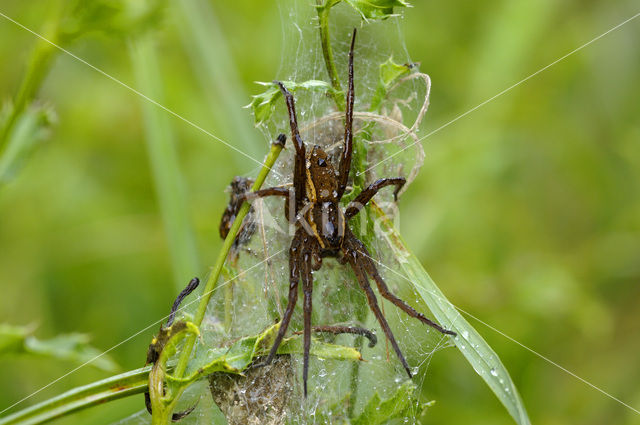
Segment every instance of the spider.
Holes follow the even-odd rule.
[[[288,302],[274,343],[263,365],[269,364],[273,360],[287,330],[298,299],[298,284],[302,280],[303,302],[303,370],[304,396],[307,397],[307,387],[310,345],[313,280],[312,272],[320,269],[324,257],[334,257],[342,264],[349,264],[355,273],[359,285],[365,293],[369,305],[396,354],[411,379],[412,373],[380,308],[377,299],[369,282],[369,277],[374,280],[381,295],[409,315],[445,334],[457,335],[427,318],[391,292],[380,275],[366,247],[352,232],[347,224],[373,197],[379,190],[387,186],[395,186],[394,199],[406,181],[403,177],[379,179],[362,191],[343,211],[339,206],[347,185],[353,150],[353,122],[354,100],[353,62],[356,33],[354,28],[348,58],[348,90],[346,96],[346,107],[344,137],[344,149],[340,155],[337,170],[331,163],[327,153],[318,144],[309,149],[301,138],[298,128],[294,97],[281,82],[275,81],[285,98],[292,139],[295,149],[293,188],[279,186],[245,193],[243,198],[247,200],[271,196],[285,197],[285,212],[287,219],[294,223],[295,229],[289,252],[290,280]]]
[[[219,231],[220,237],[224,240],[227,236],[229,231],[244,200],[243,195],[245,192],[249,191],[254,182],[251,178],[235,177],[230,184],[230,200],[228,205],[223,214],[219,227]],[[245,219],[248,223],[248,226],[244,223],[236,238],[233,243],[234,250],[238,250],[239,246],[247,242],[251,237],[255,231],[256,226],[253,217],[253,208],[251,208]]]

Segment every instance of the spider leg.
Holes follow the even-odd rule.
[[[279,186],[275,187],[267,188],[251,192],[246,192],[241,195],[240,198],[243,201],[250,201],[258,198],[262,198],[272,196],[281,196],[285,198],[285,215],[288,221],[289,219],[289,200],[291,196],[291,188],[284,186]]]
[[[286,307],[285,312],[281,321],[277,336],[267,358],[263,364],[264,365],[270,364],[277,352],[279,346],[285,334],[288,327],[297,302],[298,292],[298,283],[300,276],[300,263],[301,237],[302,234],[299,230],[294,237],[289,252],[290,274],[290,282],[288,303]]]
[[[335,335],[344,334],[351,334],[358,335],[366,337],[369,341],[369,346],[370,348],[374,347],[377,343],[377,338],[374,332],[364,328],[348,326],[312,326],[312,332],[325,333],[330,333]],[[294,333],[299,335],[299,332]]]
[[[348,237],[349,241],[343,245],[344,252],[357,278],[359,284],[364,291],[366,295],[370,308],[374,314],[387,338],[390,342],[396,354],[409,377],[411,378],[412,374],[408,365],[386,320],[379,306],[375,295],[369,283],[366,271],[360,265],[361,256],[358,255],[357,249],[351,248],[352,239],[357,239],[351,233]]]
[[[297,214],[303,203],[304,198],[306,177],[305,172],[305,162],[306,160],[305,145],[299,133],[295,108],[295,101],[293,96],[280,81],[274,81],[279,87],[285,98],[287,108],[288,112],[292,138],[296,151],[294,167],[294,179],[293,179],[295,191],[295,213]]]
[[[406,182],[406,178],[401,177],[395,178],[386,178],[380,179],[372,183],[365,189],[352,201],[349,204],[345,210],[345,216],[347,220],[358,214],[363,207],[376,195],[379,190],[386,186],[395,185],[396,187],[394,191],[394,200],[397,200],[397,195]]]
[[[267,188],[251,192],[246,192],[241,195],[240,198],[247,201],[265,197],[274,196],[280,196],[284,197],[289,198],[290,195],[288,187],[280,186],[276,187]]]
[[[417,311],[390,291],[388,287],[378,272],[370,255],[362,243],[362,247],[359,249],[363,257],[362,266],[375,281],[379,290],[380,294],[406,313],[410,316],[415,318],[444,334],[455,336],[457,335],[455,332],[445,329],[438,324],[429,319],[423,314]]]
[[[303,378],[304,396],[306,399],[307,393],[307,385],[308,375],[309,357],[311,338],[311,323],[312,301],[313,282],[311,264],[311,257],[310,253],[303,254],[302,276],[304,300],[303,303],[304,332],[303,334]]]
[[[345,147],[340,160],[338,179],[338,199],[343,196],[347,183],[351,164],[353,148],[353,120],[354,98],[355,98],[354,89],[353,61],[354,57],[354,49],[356,33],[356,29],[354,28],[350,47],[348,63],[348,89],[346,97],[345,130],[345,137],[344,135]]]
[[[284,85],[281,81],[275,81],[274,82],[280,89],[285,99],[286,104],[288,112],[291,131],[293,142],[297,153],[304,152],[305,146],[299,133],[297,121],[297,115],[295,109],[295,101],[293,96]]]

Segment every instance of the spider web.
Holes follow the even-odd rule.
[[[347,4],[343,2],[332,8],[329,26],[334,57],[342,89],[346,90],[348,53],[353,27],[358,29],[355,52],[355,105],[354,128],[356,136],[365,129],[372,132],[371,140],[363,141],[370,146],[367,163],[374,164],[391,155],[396,155],[393,161],[387,161],[367,173],[367,181],[371,181],[376,176],[405,176],[408,180],[407,188],[416,175],[424,160],[424,152],[420,143],[416,143],[420,124],[427,110],[430,81],[428,76],[415,70],[392,85],[380,113],[367,112],[375,93],[380,77],[379,66],[392,57],[395,63],[416,65],[411,60],[404,45],[399,16],[383,21],[370,21],[363,25],[360,16]],[[319,36],[317,15],[314,7],[308,3],[291,0],[282,0],[278,2],[281,15],[282,37],[281,64],[276,76],[278,80],[301,82],[312,80],[328,81],[328,77]],[[295,94],[298,119],[302,137],[307,144],[319,144],[328,153],[337,156],[343,147],[344,114],[337,111],[330,97],[321,92],[299,90]],[[267,141],[272,141],[279,133],[290,134],[284,102],[278,102],[271,120],[265,125],[260,127]],[[289,149],[278,162],[280,175],[289,176],[293,150]],[[286,177],[273,180],[281,184],[291,181]],[[413,143],[411,148],[397,153]]]
[[[211,384],[222,389],[214,395],[220,408],[216,406],[206,381],[192,386],[182,398],[179,409],[197,404],[196,410],[180,422],[186,424],[226,423],[221,410],[228,412],[251,403],[262,410],[262,416],[236,418],[236,423],[274,423],[327,424],[348,420],[348,396],[354,390],[352,415],[356,416],[376,392],[383,399],[390,397],[408,377],[368,307],[366,298],[348,265],[340,265],[333,259],[325,259],[322,268],[313,274],[314,286],[312,324],[360,326],[375,331],[379,343],[373,348],[359,342],[364,361],[356,366],[353,362],[310,358],[309,393],[306,401],[302,395],[302,355],[286,358],[271,374],[249,375],[244,384],[223,385],[219,380]],[[354,62],[356,96],[354,126],[356,138],[367,145],[367,164],[374,164],[416,141],[418,128],[427,109],[430,79],[415,68],[392,84],[379,112],[367,112],[380,80],[379,66],[391,57],[398,64],[412,63],[404,45],[398,17],[362,25],[360,16],[344,2],[332,9],[330,21],[331,41],[341,86],[346,87],[347,57],[352,29],[358,28]],[[251,216],[257,225],[253,237],[232,256],[213,296],[201,327],[202,338],[197,349],[204,350],[227,346],[241,337],[258,334],[282,317],[287,301],[289,282],[288,249],[291,242],[292,230],[285,218],[283,200],[271,198],[254,202]],[[308,2],[281,0],[278,4],[281,13],[282,49],[280,68],[275,78],[288,81],[328,80],[319,35],[316,12]],[[424,391],[428,366],[435,352],[450,345],[440,333],[411,318],[378,295],[378,300],[403,353],[413,370],[417,398]],[[308,145],[318,144],[331,156],[335,165],[343,147],[344,117],[325,93],[299,90],[295,94],[301,136]],[[364,174],[367,184],[380,177],[404,177],[408,180],[403,190],[407,189],[423,162],[424,154],[420,142]],[[360,221],[362,233],[373,232],[376,236],[365,242],[374,259],[399,272],[399,259],[394,257],[381,231],[366,218]],[[263,187],[292,184],[294,150],[289,142]],[[404,280],[380,267],[379,271],[393,293],[421,311],[429,312],[420,298]],[[268,144],[280,133],[290,134],[285,103],[279,100],[270,119],[259,128]],[[395,220],[400,219],[388,188],[375,197],[376,203]],[[353,346],[358,339],[352,335],[324,336],[315,333],[314,337],[345,346]],[[303,330],[301,304],[299,300],[287,334]],[[150,416],[144,411],[117,423],[124,425],[150,423]],[[404,423],[419,423],[422,409],[416,404],[405,413]],[[365,141],[362,135],[365,130],[369,135]]]

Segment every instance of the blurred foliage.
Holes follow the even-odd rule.
[[[638,351],[640,347],[640,128],[638,103],[640,60],[635,44],[640,35],[639,22],[633,21],[423,141],[428,155],[423,170],[400,202],[402,235],[451,301],[633,406],[640,406]],[[0,279],[2,292],[0,321],[19,325],[39,321],[42,338],[73,332],[91,334],[95,346],[107,349],[164,315],[175,294],[171,263],[144,141],[143,116],[135,95],[67,56],[57,55],[35,99],[54,106],[58,121],[47,143],[33,150],[14,179],[0,188]],[[612,3],[592,1],[540,2],[492,0],[485,2],[416,2],[401,21],[409,54],[432,77],[431,107],[422,128],[425,135],[638,12],[636,3],[628,0]],[[470,319],[501,357],[521,393],[534,424],[562,424],[639,423],[636,414]],[[226,202],[225,188],[233,175],[255,173],[256,166],[215,140],[177,120],[172,123],[186,186],[188,207],[201,258],[209,263],[219,248],[216,225]],[[162,17],[153,19],[167,106],[236,146],[228,115],[250,101],[249,96],[230,96],[216,104],[213,94],[203,92],[196,76],[206,60],[186,52],[181,38],[184,26],[168,5]],[[277,77],[282,58],[280,21],[289,19],[287,11],[266,2],[209,2],[236,68],[219,70],[234,76],[245,93],[255,92],[254,82]],[[438,400],[425,417],[425,423],[511,424],[501,405],[455,350],[444,350],[430,360],[423,390],[425,398]],[[27,69],[31,52],[38,43],[34,36],[0,17],[0,94],[4,103],[16,95]],[[69,367],[52,359],[3,359],[2,409],[67,372]],[[126,38],[108,28],[74,40],[73,53],[130,84],[134,82]],[[142,399],[131,398],[65,419],[60,424],[103,424],[141,408]],[[40,30],[51,2],[4,0],[0,11],[30,28]],[[126,369],[141,366],[154,327],[112,351],[114,359]],[[30,399],[31,403],[107,375],[85,367]],[[420,363],[419,353],[407,353],[410,363]]]
[[[89,336],[75,333],[60,335],[48,340],[40,340],[32,335],[33,329],[26,327],[18,327],[0,323],[0,355],[3,359],[11,355],[16,356],[26,354],[49,357],[57,359],[70,361],[79,365],[89,361],[91,366],[110,372],[116,371],[118,367],[108,355],[100,355],[103,352],[89,345]]]
[[[129,2],[122,0],[95,0],[91,1],[81,0],[76,0],[67,5],[69,13],[63,20],[60,37],[63,42],[67,43],[88,33],[102,33],[108,37],[121,37],[126,39],[144,32],[156,26],[164,20],[164,12],[165,0],[160,0]]]

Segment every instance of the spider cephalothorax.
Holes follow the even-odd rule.
[[[274,187],[248,193],[243,197],[248,200],[268,196],[283,196],[286,200],[285,210],[287,217],[295,226],[295,231],[289,252],[290,284],[288,303],[276,338],[265,363],[270,363],[273,359],[289,325],[298,297],[298,284],[301,279],[303,288],[304,346],[303,377],[305,397],[306,396],[310,342],[313,280],[312,271],[321,268],[323,257],[335,257],[343,264],[347,263],[352,267],[360,286],[365,292],[369,305],[410,378],[411,371],[378,304],[376,297],[369,283],[369,278],[374,280],[381,295],[411,316],[445,334],[455,335],[427,318],[390,292],[378,271],[366,247],[349,229],[348,223],[372,198],[384,186],[395,186],[394,198],[405,183],[403,177],[379,179],[367,187],[343,210],[339,206],[347,185],[353,150],[353,110],[354,106],[353,53],[356,32],[354,28],[350,49],[348,65],[348,89],[346,97],[344,148],[340,155],[337,167],[332,164],[326,152],[319,146],[313,146],[309,152],[299,133],[294,98],[282,83],[276,81],[286,100],[292,139],[296,151],[294,163],[293,188],[283,187]]]

